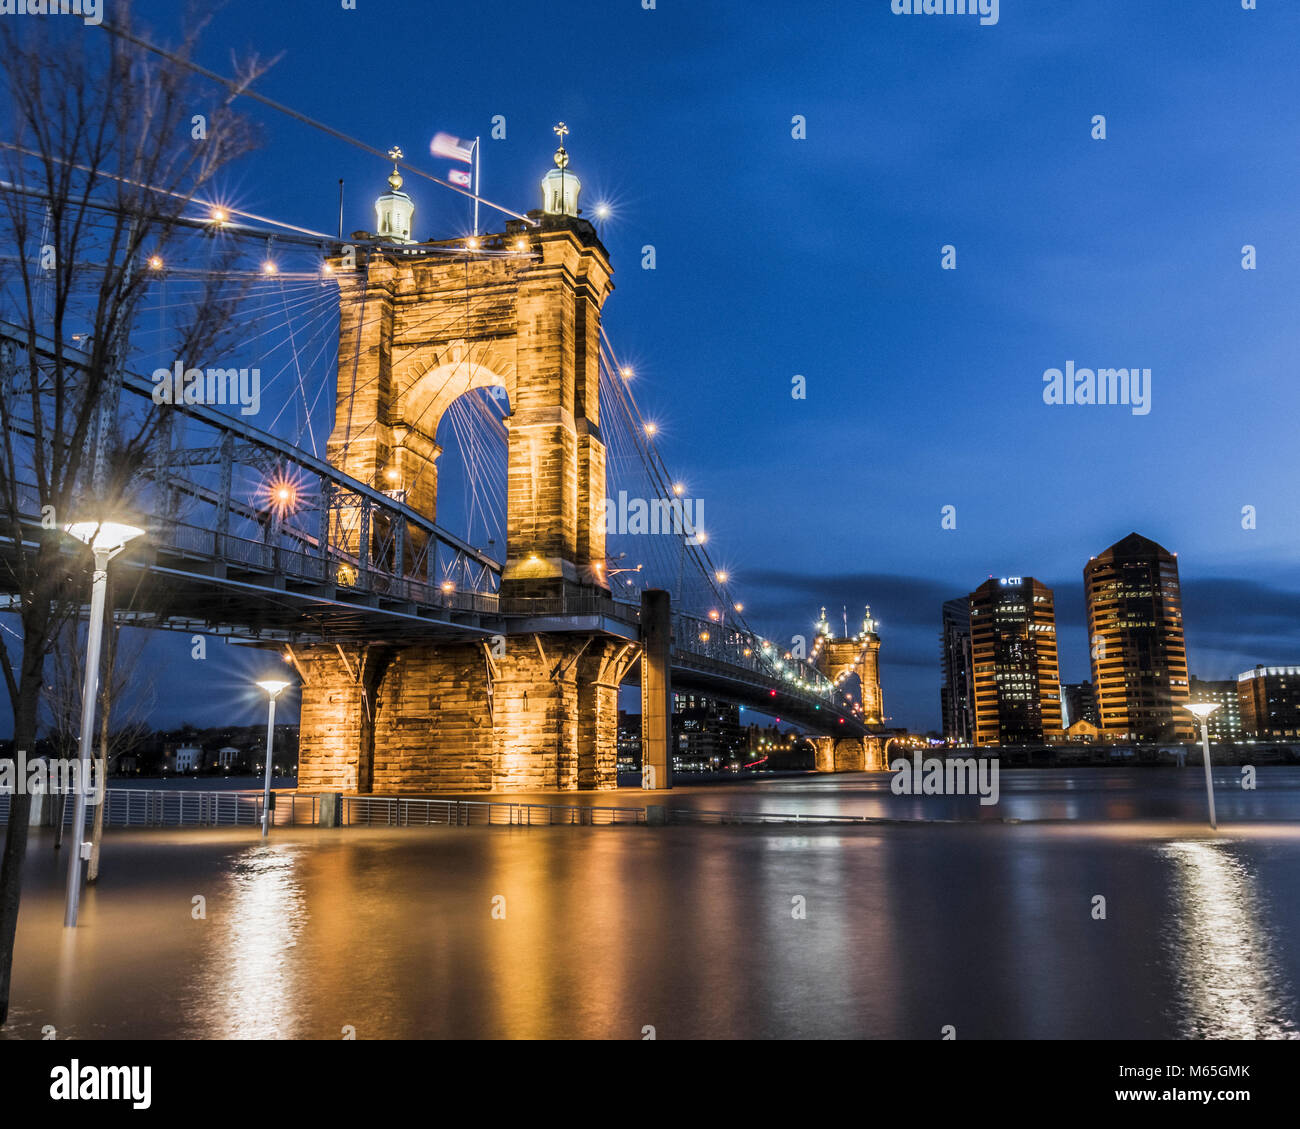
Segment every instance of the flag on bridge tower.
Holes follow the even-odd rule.
[[[474,142],[470,141],[465,141],[447,133],[440,132],[436,134],[431,144],[431,151],[433,155],[461,161],[465,163],[472,163]]]
[[[478,138],[470,142],[444,132],[438,132],[433,139],[430,148],[433,155],[460,161],[472,165],[472,171],[453,169],[448,172],[448,183],[471,190],[475,194],[473,234],[478,236],[479,224],[479,154],[480,142]]]

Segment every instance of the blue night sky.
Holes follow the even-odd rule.
[[[1134,529],[1179,553],[1192,673],[1226,678],[1258,662],[1300,662],[1297,527],[1300,248],[1298,7],[1269,0],[1246,12],[1237,0],[1151,5],[1004,0],[996,27],[969,17],[893,16],[888,0],[770,2],[571,0],[567,3],[358,0],[358,5],[231,2],[213,16],[199,59],[228,74],[231,51],[283,56],[257,89],[378,148],[400,143],[413,164],[444,177],[450,164],[427,154],[434,132],[483,137],[483,194],[520,211],[537,207],[561,118],[587,213],[602,198],[615,210],[601,229],[617,274],[604,321],[616,348],[636,366],[636,392],[669,465],[706,504],[711,543],[732,573],[751,622],[776,639],[810,631],[820,605],[847,606],[853,629],[868,601],[881,621],[883,694],[893,724],[937,729],[939,605],[994,575],[1033,575],[1057,590],[1063,678],[1088,676],[1081,575],[1086,560]],[[238,207],[328,232],[337,224],[337,179],[347,179],[346,231],[370,226],[387,167],[365,153],[250,103],[266,145],[227,185]],[[1066,365],[1152,369],[1152,410],[1044,404],[1043,372]],[[468,203],[411,177],[418,237],[448,238],[468,231]],[[175,41],[178,6],[171,1],[135,5],[154,37]],[[166,702],[158,722],[232,720],[225,708]],[[237,685],[253,660],[215,642],[208,655]],[[1257,246],[1259,270],[1243,272],[1241,247]],[[943,245],[957,247],[957,271],[940,269]],[[507,139],[487,140],[496,114],[507,118]],[[656,246],[657,270],[641,270],[642,245]],[[1091,138],[1093,115],[1106,114],[1108,139]],[[941,507],[956,506],[957,530],[941,529]],[[793,375],[807,377],[807,400],[791,399]],[[792,116],[806,116],[807,140],[792,139]],[[1242,530],[1242,507],[1250,505],[1259,527]]]

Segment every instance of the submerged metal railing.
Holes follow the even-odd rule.
[[[343,826],[526,826],[643,824],[647,821],[645,808],[485,801],[447,800],[345,795],[341,799],[341,819]],[[263,793],[248,791],[200,791],[126,788],[106,790],[103,798],[105,827],[259,826],[262,818]],[[315,793],[276,792],[271,826],[310,826],[321,822],[321,794]],[[11,796],[0,794],[0,826],[8,822]],[[67,802],[61,815],[64,827],[72,826],[75,806]],[[54,821],[43,806],[42,825],[52,825]],[[93,823],[94,806],[87,805],[87,828]],[[42,806],[49,803],[52,797],[41,797]]]
[[[418,799],[366,796],[343,796],[342,820],[345,826],[411,826],[444,825],[456,826],[497,825],[521,826],[641,824],[646,822],[645,808],[574,805],[556,805],[512,802]]]
[[[104,792],[104,827],[231,826],[259,826],[262,818],[263,793],[246,791],[198,791],[167,789],[110,788]],[[306,793],[277,792],[272,813],[272,826],[313,825],[318,821],[318,795]],[[39,801],[42,807],[41,825],[51,826],[55,822],[48,807],[57,798],[43,795]],[[63,806],[61,823],[67,828],[74,822],[74,805],[68,801]],[[0,825],[8,822],[11,796],[0,797]],[[86,827],[93,825],[95,806],[87,804]]]

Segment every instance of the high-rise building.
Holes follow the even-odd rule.
[[[1212,741],[1236,741],[1242,738],[1243,730],[1237,680],[1206,680],[1191,676],[1189,680],[1189,702],[1214,702],[1220,707],[1207,717],[1207,731]]]
[[[1049,588],[1029,576],[988,580],[969,596],[976,743],[980,745],[1010,745],[1063,740],[1058,660],[1053,595]]]
[[[1261,739],[1300,739],[1300,666],[1270,667],[1259,665],[1252,670],[1239,675],[1237,681],[1242,727],[1246,736]]]
[[[1194,736],[1191,716],[1183,709],[1189,693],[1177,558],[1150,539],[1132,533],[1087,562],[1084,575],[1093,677],[1101,728],[1107,741],[1152,741],[1189,740]]]
[[[967,745],[974,744],[975,734],[972,688],[973,681],[969,603],[967,596],[944,602],[942,612],[942,632],[941,636],[943,681],[941,692],[942,729],[945,739]]]
[[[620,709],[618,716],[616,771],[620,773],[635,772],[641,770],[641,718],[639,714],[630,714]]]
[[[1079,721],[1084,721],[1100,729],[1093,685],[1089,680],[1077,683],[1062,684],[1062,700],[1063,724],[1067,729]]]
[[[672,724],[673,772],[716,771],[742,759],[748,748],[748,737],[741,724],[739,706],[706,696],[687,692],[674,692]]]

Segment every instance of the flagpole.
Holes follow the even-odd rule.
[[[481,137],[476,137],[474,148],[474,234],[476,238],[479,233],[479,197],[480,193],[479,174],[479,153]]]

